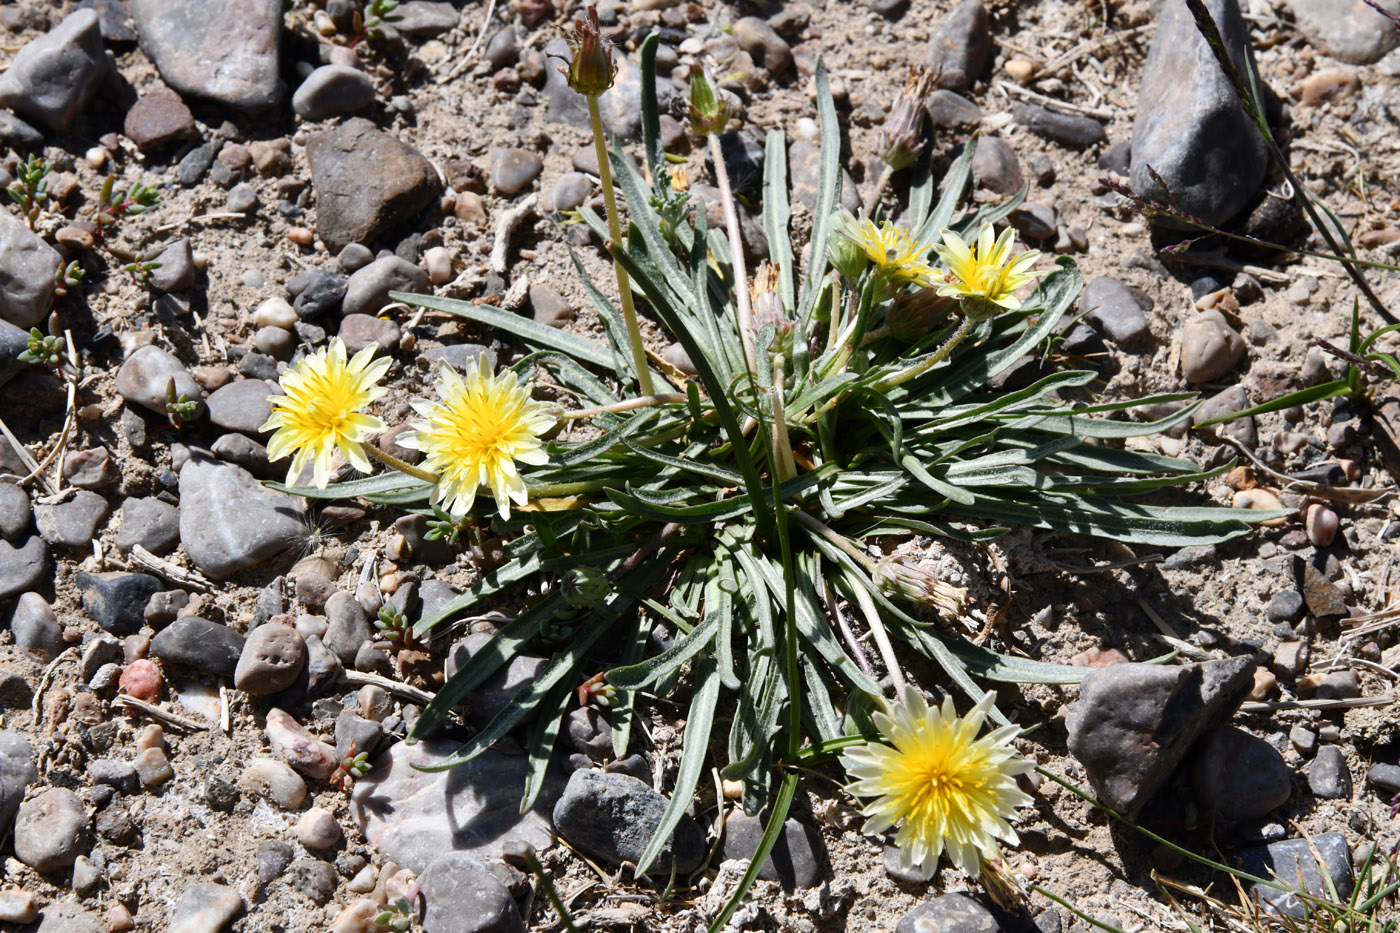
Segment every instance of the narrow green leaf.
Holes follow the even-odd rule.
[[[677,669],[707,647],[717,633],[719,625],[719,613],[707,610],[704,619],[693,631],[675,640],[669,648],[654,657],[633,665],[615,668],[606,674],[607,682],[621,689],[639,690],[657,681]]]
[[[571,684],[566,680],[560,680],[543,699],[532,739],[528,751],[528,761],[526,779],[519,812],[524,815],[533,807],[545,783],[546,774],[562,723],[563,718],[574,692]]]
[[[721,933],[725,928],[752,886],[782,832],[797,786],[798,772],[791,769],[785,772],[776,796],[769,810],[768,822],[747,869],[724,907],[707,928],[706,933]]]
[[[836,208],[839,202],[842,181],[840,155],[841,145],[840,128],[833,100],[831,96],[827,71],[824,60],[818,59],[814,77],[820,133],[820,160],[817,184],[817,200],[808,250],[808,264],[801,292],[798,315],[804,321],[808,319],[824,282],[828,263],[827,244]]]
[[[311,499],[338,499],[364,497],[372,495],[405,491],[426,491],[432,489],[432,485],[416,478],[392,470],[375,476],[338,483],[329,484],[323,489],[313,486],[291,486],[275,481],[266,481],[264,485],[277,491]]]
[[[614,361],[607,349],[593,341],[536,322],[532,319],[473,302],[449,298],[392,291],[389,298],[411,305],[437,310],[500,329],[512,334],[533,347],[547,347],[558,350],[584,362],[611,369]]]
[[[483,573],[480,579],[465,591],[447,602],[435,613],[419,620],[414,627],[415,638],[421,639],[433,631],[436,627],[477,603],[483,597],[496,593],[540,570],[541,557],[536,553],[509,562],[502,566]]]
[[[790,207],[788,195],[787,152],[784,132],[778,129],[769,130],[766,142],[763,189],[763,220],[769,255],[778,272],[778,292],[783,308],[791,313],[795,310],[794,271],[795,260],[789,235]]]
[[[640,106],[642,138],[648,166],[655,186],[665,184],[665,160],[660,135],[659,111],[657,94],[655,61],[660,38],[656,31],[652,31],[643,40],[639,49],[639,73],[641,81]]]

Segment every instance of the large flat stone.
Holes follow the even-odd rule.
[[[283,0],[132,0],[131,9],[142,50],[153,60],[166,83],[179,92],[217,101],[249,111],[260,110],[280,102],[284,92],[278,72],[283,10]]]
[[[59,254],[40,237],[29,229],[25,222],[7,209],[0,212],[0,319],[25,330],[41,322],[52,307],[56,275],[60,264]]]
[[[203,574],[220,580],[281,553],[308,534],[304,522],[305,500],[266,488],[242,467],[196,454],[180,471],[180,537],[185,550]]]

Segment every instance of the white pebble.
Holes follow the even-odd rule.
[[[264,301],[257,309],[253,317],[254,323],[259,327],[274,327],[286,330],[291,330],[297,320],[297,315],[291,304],[278,295]]]
[[[105,148],[98,146],[87,150],[85,154],[85,161],[89,167],[95,170],[100,169],[105,165],[108,155]]]
[[[296,830],[298,841],[308,849],[323,850],[332,848],[341,839],[341,828],[331,812],[319,807],[313,807],[304,813],[298,822]]]
[[[269,758],[255,758],[247,765],[237,784],[247,793],[271,800],[283,809],[295,809],[305,801],[307,794],[305,781],[285,763]]]
[[[430,281],[435,285],[444,285],[452,279],[452,254],[446,247],[438,246],[425,251],[424,258]]]
[[[0,922],[12,923],[21,925],[33,922],[38,917],[38,904],[34,894],[28,891],[17,889],[11,889],[0,892]]]

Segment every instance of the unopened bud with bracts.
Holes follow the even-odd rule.
[[[574,609],[588,608],[604,599],[611,592],[611,585],[605,573],[595,567],[584,565],[565,572],[561,585],[561,592],[567,604]]]
[[[928,98],[934,86],[934,74],[926,68],[911,68],[905,87],[893,106],[880,131],[879,153],[882,160],[893,170],[898,171],[913,164],[926,143],[923,134]]]
[[[574,20],[574,35],[567,37],[572,54],[567,71],[560,69],[561,73],[565,74],[572,89],[588,97],[596,98],[612,87],[618,71],[612,60],[612,43],[600,38],[599,23],[595,6],[588,6],[586,18]]]
[[[779,277],[777,268],[767,261],[762,261],[757,269],[750,284],[750,294],[753,311],[752,324],[755,336],[766,326],[772,326],[774,330],[774,341],[773,350],[785,353],[790,348],[791,338],[795,323],[785,310],[778,292]]]
[[[870,262],[864,246],[843,232],[856,225],[856,218],[843,208],[837,211],[836,221],[832,233],[828,238],[828,257],[831,264],[848,282],[855,282]]]
[[[935,607],[943,616],[952,617],[958,615],[964,609],[967,589],[949,585],[938,578],[926,563],[915,564],[901,557],[887,557],[878,562],[874,577],[875,584],[888,596],[919,605]]]
[[[915,342],[943,326],[948,320],[957,304],[954,300],[939,295],[932,288],[920,288],[907,291],[899,295],[886,313],[884,323],[893,337],[904,342]]]
[[[722,132],[728,121],[728,108],[707,75],[699,65],[692,67],[690,78],[689,114],[693,131],[700,136]]]

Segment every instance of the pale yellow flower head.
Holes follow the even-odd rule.
[[[294,454],[287,481],[291,485],[309,461],[313,463],[313,481],[318,488],[325,488],[332,474],[331,461],[336,450],[341,450],[350,464],[364,474],[372,469],[362,446],[373,435],[387,429],[383,420],[359,411],[385,394],[386,390],[378,385],[390,365],[389,359],[373,360],[374,346],[363,349],[347,360],[347,349],[339,338],[332,338],[329,347],[311,354],[283,374],[279,382],[285,395],[269,397],[272,413],[259,430],[275,430],[267,446],[269,460],[275,461]]]
[[[529,387],[520,385],[514,372],[507,370],[495,375],[489,364],[472,360],[462,375],[443,362],[435,387],[441,401],[414,400],[413,407],[423,417],[398,439],[401,445],[424,452],[423,468],[441,475],[432,495],[434,504],[457,517],[468,513],[481,486],[490,489],[503,519],[509,516],[509,503],[526,504],[527,490],[516,464],[541,465],[549,460],[539,437],[556,424],[546,404],[531,399]]]
[[[859,248],[873,265],[877,274],[881,275],[892,285],[916,284],[928,287],[941,280],[941,273],[925,260],[931,246],[919,242],[909,230],[898,227],[886,220],[878,225],[868,218],[855,216],[842,209],[839,213],[835,232]]]
[[[1019,729],[1008,725],[976,738],[995,697],[990,692],[964,717],[958,717],[950,697],[938,708],[930,708],[915,688],[905,686],[901,700],[872,718],[890,744],[869,743],[849,749],[842,755],[842,763],[853,782],[846,790],[859,797],[875,797],[862,809],[867,818],[863,831],[873,835],[898,825],[896,840],[901,868],[931,879],[945,850],[956,868],[971,878],[979,875],[982,860],[1000,857],[999,840],[1015,845],[1019,839],[1009,823],[1017,807],[1030,804],[1033,800],[1016,786],[1015,777],[1033,769],[1032,763],[1018,757],[1011,743]]]
[[[933,247],[948,269],[937,292],[942,296],[962,299],[964,311],[985,317],[997,313],[998,309],[1018,310],[1021,306],[1014,292],[1023,286],[1033,282],[1045,272],[1031,269],[1042,253],[1034,249],[1013,255],[1015,231],[1009,226],[996,238],[991,224],[983,223],[975,243],[969,244],[953,231],[945,229],[942,234],[943,242]]]

